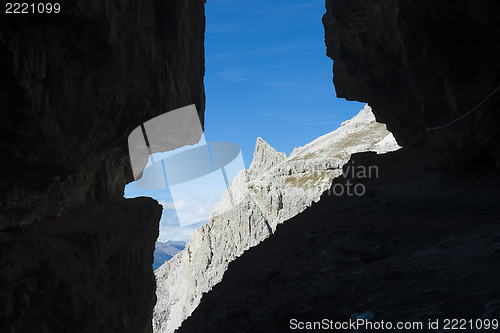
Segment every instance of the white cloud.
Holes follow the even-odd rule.
[[[220,72],[219,74],[225,81],[230,82],[237,82],[246,80],[251,77],[253,76],[253,74],[247,70],[242,68],[235,68],[237,69],[226,70],[228,71]]]
[[[191,225],[187,227],[173,226],[160,226],[160,234],[158,240],[161,241],[171,240],[176,241],[188,241],[191,237],[194,231],[207,222],[203,221],[197,224]]]
[[[176,208],[173,202],[169,201],[165,201],[163,200],[158,202],[160,203],[158,204],[162,205],[164,210],[175,210]]]
[[[218,24],[220,25],[212,24],[207,24],[206,31],[207,34],[229,34],[240,33],[245,30],[242,26],[233,24]]]
[[[206,60],[208,61],[212,60],[223,59],[229,58],[236,59],[240,58],[244,56],[255,56],[253,57],[273,55],[279,53],[290,52],[299,49],[304,50],[305,48],[309,48],[315,46],[315,43],[304,43],[296,45],[281,45],[262,47],[263,48],[246,49],[230,52],[217,54],[212,56],[207,56]]]
[[[163,207],[163,211],[161,225],[166,225],[170,226],[175,225],[179,225],[182,227],[198,223],[201,221],[207,220],[215,205],[220,199],[216,200],[197,195],[198,196],[193,195],[188,202],[183,200],[179,200],[174,202],[160,201],[160,203]]]

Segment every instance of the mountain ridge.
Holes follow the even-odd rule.
[[[221,281],[228,264],[247,250],[272,235],[278,225],[296,215],[318,200],[323,192],[329,188],[333,179],[342,174],[342,167],[349,159],[351,153],[381,148],[376,145],[385,140],[384,152],[390,147],[394,150],[399,148],[395,140],[386,139],[389,134],[384,125],[376,122],[370,108],[367,104],[360,113],[333,132],[320,137],[303,147],[295,149],[287,158],[285,153],[279,153],[262,139],[257,139],[254,160],[248,170],[242,170],[235,178],[210,216],[209,222],[195,232],[183,251],[155,271],[157,283],[157,302],[153,317],[153,332],[173,332],[185,318],[189,316],[199,303],[203,294],[209,291],[216,284]]]

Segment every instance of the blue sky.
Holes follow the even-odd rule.
[[[206,4],[206,71],[205,84],[207,99],[205,118],[205,133],[208,141],[229,141],[240,144],[247,168],[251,162],[256,138],[260,136],[277,150],[289,154],[294,147],[301,146],[324,134],[333,131],[345,120],[350,118],[363,108],[363,104],[337,99],[332,81],[332,60],[327,57],[324,41],[324,31],[321,19],[325,11],[324,0],[276,0],[270,1],[208,0]]]
[[[206,62],[205,85],[206,94],[205,137],[208,142],[233,142],[240,146],[246,168],[250,165],[257,136],[261,137],[277,150],[288,154],[296,147],[302,146],[320,136],[336,129],[345,120],[351,118],[363,108],[364,104],[337,99],[332,81],[332,60],[327,57],[321,18],[325,11],[324,0],[275,0],[271,1],[257,0],[252,1],[232,0],[206,0],[206,31],[205,50]],[[132,183],[126,187],[126,198],[140,195],[151,196],[160,201],[165,207],[160,227],[160,239],[187,240],[192,232],[199,224],[181,228],[177,219],[170,192],[145,190]]]

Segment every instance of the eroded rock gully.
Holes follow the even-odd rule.
[[[154,246],[160,216],[158,204],[149,199],[123,200],[124,185],[133,180],[128,154],[127,139],[129,133],[143,122],[170,110],[195,103],[202,123],[204,111],[204,1],[171,1],[147,0],[104,1],[62,0],[60,14],[30,15],[10,15],[0,12],[0,191],[0,318],[0,332],[150,332],[155,285],[152,267]]]

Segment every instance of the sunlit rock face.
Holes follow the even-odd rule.
[[[257,139],[253,160],[250,168],[239,173],[215,208],[208,222],[194,233],[186,248],[155,271],[157,282],[157,304],[154,311],[153,330],[158,333],[173,332],[190,315],[200,302],[203,294],[211,290],[213,286],[220,282],[229,264],[247,250],[257,245],[274,233],[278,225],[298,214],[319,200],[322,193],[330,187],[333,178],[342,174],[342,167],[349,159],[352,153],[363,151],[375,151],[383,153],[400,148],[394,138],[384,125],[376,122],[368,104],[356,117],[343,123],[339,129],[323,136],[304,146],[296,149],[288,156],[277,151],[261,138]]]
[[[133,180],[126,139],[133,129],[152,118],[171,110],[195,103],[201,122],[204,114],[204,37],[205,21],[203,0],[185,1],[135,0],[111,1],[61,0],[61,13],[40,15],[0,13],[0,182],[0,305],[0,332],[151,332],[152,311],[155,301],[155,283],[152,269],[154,245],[158,234],[161,207],[152,199],[123,200],[124,185]]]
[[[328,54],[334,61],[334,82],[338,97],[370,103],[377,120],[385,123],[402,146],[415,146],[426,142],[442,148],[488,151],[500,159],[500,133],[498,129],[500,114],[497,109],[500,102],[500,90],[495,93],[471,114],[445,128],[432,129],[449,123],[463,115],[487,98],[500,84],[500,43],[500,29],[497,22],[497,3],[490,1],[456,1],[430,0],[420,1],[376,0],[372,1],[356,0],[327,0],[324,21]]]

